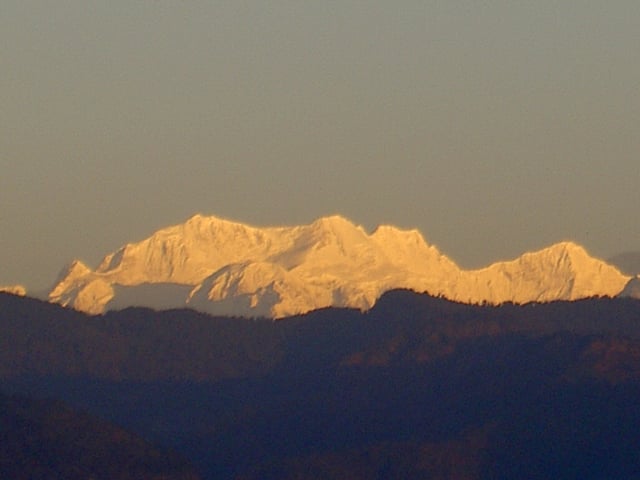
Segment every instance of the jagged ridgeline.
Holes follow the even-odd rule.
[[[126,245],[106,256],[94,271],[77,260],[64,270],[48,296],[51,301],[93,314],[129,306],[146,306],[159,309],[187,306],[203,312],[226,315],[261,316],[279,318],[330,306],[369,309],[383,293],[392,289],[404,288],[467,303],[490,303],[571,300],[595,296],[614,296],[620,293],[632,278],[602,261],[592,257],[580,246],[570,242],[563,242],[533,253],[527,253],[512,261],[496,263],[479,270],[462,270],[434,246],[427,243],[418,230],[401,230],[392,226],[380,226],[371,233],[339,216],[326,217],[303,226],[258,228],[218,218],[196,215],[184,223],[160,230],[144,240]]]

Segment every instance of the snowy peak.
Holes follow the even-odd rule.
[[[532,258],[537,258],[541,261],[555,262],[558,267],[563,265],[569,268],[574,267],[578,268],[585,262],[589,262],[593,260],[582,246],[570,241],[563,241],[555,244],[539,251],[523,255],[523,257]]]
[[[377,246],[387,253],[392,253],[412,257],[412,261],[424,254],[438,256],[442,256],[435,246],[428,245],[421,233],[417,230],[402,230],[393,226],[385,225],[379,225],[373,232],[370,237]]]
[[[49,295],[50,298],[57,298],[67,291],[75,284],[90,276],[92,273],[91,269],[79,260],[74,260],[60,272],[52,290]]]
[[[338,215],[332,215],[334,216],[321,217],[307,227],[319,233],[323,233],[332,235],[338,238],[342,238],[346,239],[353,238],[359,239],[364,236],[366,236],[366,233],[362,227],[354,224],[345,218]]]
[[[367,241],[367,235],[365,231],[361,226],[357,226],[339,215],[320,218],[309,225],[302,228],[298,242],[315,243],[322,245],[332,244],[339,245],[343,248],[347,248]]]
[[[357,227],[351,222],[347,219],[337,214],[333,214],[335,215],[330,215],[319,218],[312,222],[311,226],[315,228],[320,228],[333,231],[346,230],[351,230]]]
[[[396,227],[391,225],[381,224],[376,227],[373,231],[371,235],[372,237],[382,239],[392,237],[390,238],[395,238],[399,236],[409,236],[419,238],[425,241],[419,231],[414,229],[410,230],[402,230]]]
[[[105,256],[95,272],[77,260],[66,268],[49,295],[49,300],[92,313],[99,313],[114,306],[138,305],[157,306],[151,299],[163,296],[162,308],[186,306],[213,313],[233,315],[281,317],[329,306],[370,308],[384,291],[396,288],[407,288],[465,302],[488,303],[570,300],[597,295],[617,296],[631,279],[602,261],[591,257],[583,247],[572,242],[562,242],[507,262],[499,262],[479,270],[465,271],[427,242],[419,231],[399,229],[389,225],[380,225],[370,235],[361,227],[338,215],[322,217],[307,225],[259,228],[213,216],[197,214],[181,224],[161,229],[142,241],[128,244]]]
[[[8,293],[14,295],[21,296],[25,296],[27,292],[25,287],[21,285],[11,285],[9,286],[0,286],[0,292],[3,293]]]
[[[265,246],[264,236],[259,230],[242,224],[216,218],[196,215],[182,224],[160,230],[141,242],[126,245],[116,252],[105,257],[98,268],[98,272],[123,285],[137,285],[143,283],[171,283],[196,285],[206,276],[230,262],[242,262],[248,256],[264,254],[259,248]]]
[[[79,278],[90,273],[91,273],[91,269],[82,262],[78,260],[74,260],[61,272],[60,277],[71,278]]]
[[[614,296],[620,293],[629,279],[617,270],[603,261],[590,256],[583,247],[572,242],[561,242],[538,251],[526,253],[514,260],[495,263],[486,268],[465,273],[466,281],[476,287],[467,289],[469,295],[466,299],[462,292],[458,292],[459,299],[476,303],[483,301],[496,304],[508,301],[519,303],[534,301],[572,300],[595,296]]]
[[[375,229],[371,235],[371,239],[375,242],[382,248],[387,250],[395,248],[410,249],[418,248],[419,249],[428,247],[426,241],[418,230],[401,230],[395,227],[387,225],[380,225]]]

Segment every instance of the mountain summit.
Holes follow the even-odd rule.
[[[614,296],[621,292],[630,279],[608,264],[589,255],[583,247],[570,242],[562,242],[537,252],[527,253],[512,261],[496,263],[479,270],[462,270],[434,246],[428,244],[418,230],[402,230],[388,225],[380,226],[371,233],[338,215],[320,218],[309,225],[259,228],[211,216],[194,215],[184,223],[159,230],[143,241],[126,245],[106,256],[94,271],[77,260],[64,270],[49,295],[50,301],[95,314],[111,309],[135,305],[155,308],[188,307],[215,314],[270,317],[278,318],[330,306],[370,309],[383,292],[397,288],[405,288],[468,303],[490,303],[571,300],[593,296]]]

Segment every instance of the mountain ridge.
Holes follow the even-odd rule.
[[[93,314],[103,313],[117,303],[123,291],[138,289],[142,286],[163,286],[165,299],[174,284],[182,292],[190,286],[189,294],[176,295],[175,307],[191,307],[208,313],[279,318],[329,306],[370,309],[383,292],[397,288],[405,288],[468,303],[525,303],[533,301],[573,300],[593,296],[614,296],[622,292],[631,279],[603,261],[590,256],[584,247],[570,241],[564,241],[508,261],[494,263],[481,269],[464,270],[427,241],[417,229],[403,230],[390,225],[380,225],[370,232],[339,215],[322,217],[307,225],[264,227],[256,227],[218,217],[196,214],[183,223],[161,229],[139,242],[129,243],[106,255],[94,271],[77,260],[64,271],[48,296],[50,301]],[[148,298],[142,306],[154,307],[154,301]]]

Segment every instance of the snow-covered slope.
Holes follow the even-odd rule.
[[[476,303],[484,301],[491,303],[501,303],[507,301],[518,303],[524,303],[532,301],[545,302],[562,299],[569,300],[597,296],[616,296],[623,288],[630,278],[620,273],[616,268],[590,256],[583,247],[571,242],[562,242],[536,252],[526,253],[512,261],[495,263],[484,269],[464,273],[465,281],[461,282],[462,289],[457,289],[452,296],[458,300]]]
[[[391,226],[380,226],[371,234],[340,216],[325,217],[303,226],[258,228],[218,218],[196,215],[184,223],[160,230],[141,242],[128,244],[106,256],[95,271],[77,260],[64,270],[49,296],[51,301],[91,313],[132,305],[166,308],[186,306],[216,314],[281,317],[329,306],[370,308],[381,294],[393,288],[407,288],[465,302],[482,303],[545,301],[618,294],[631,279],[600,260],[593,258],[580,246],[569,242],[560,243],[538,252],[528,253],[513,261],[497,263],[480,270],[464,271],[425,240],[417,230],[404,231]]]

